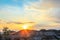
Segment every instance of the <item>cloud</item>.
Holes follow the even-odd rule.
[[[52,16],[57,18],[60,19],[60,8],[51,8],[50,12]]]
[[[50,25],[45,25],[41,24],[37,24],[33,26],[34,30],[37,29],[35,30],[47,29],[55,29],[59,30],[60,28],[60,24],[56,25],[58,24]]]
[[[51,8],[49,12],[49,15],[54,18],[56,19],[52,21],[55,21],[53,22],[59,23],[60,21],[59,22],[60,18],[60,8]]]
[[[23,24],[20,22],[7,22],[8,24],[12,23],[17,24]]]
[[[49,4],[49,3],[53,5],[55,7],[60,7],[60,0],[44,0],[45,3]]]
[[[59,20],[60,20],[60,19],[57,18],[60,18],[59,15],[60,17],[59,13],[60,15],[60,10],[59,12],[60,8],[59,10],[59,5],[57,5],[59,0],[57,0],[57,4],[56,2],[55,4],[56,0],[55,1],[53,0],[41,0],[43,1],[33,2],[26,2],[28,3],[24,5],[24,10],[27,15],[24,16],[27,17],[29,19],[30,16],[31,19],[30,20],[32,20],[39,23],[39,24],[48,25],[59,25],[60,23],[57,23],[55,22]],[[60,21],[59,21],[59,22],[60,22]]]
[[[47,18],[45,17],[49,15],[46,14],[49,9],[38,9],[34,7],[38,6],[36,4],[32,6],[31,3],[30,5],[26,5],[24,6],[24,10],[27,15],[25,15],[29,17],[29,15],[32,19],[33,20],[40,21],[42,19],[43,20],[45,19],[43,18]],[[39,17],[40,19],[38,19]],[[33,4],[33,3],[32,2],[32,4]]]

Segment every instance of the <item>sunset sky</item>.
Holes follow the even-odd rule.
[[[30,28],[28,29],[37,29],[38,30],[43,28],[44,29],[60,29],[59,25],[60,27],[60,0],[0,0],[0,30],[4,28],[2,27],[7,27],[12,30],[18,30],[22,29],[22,26],[26,24],[28,25],[29,23],[30,25],[29,24]]]

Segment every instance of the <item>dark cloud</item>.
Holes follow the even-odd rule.
[[[26,23],[16,22],[7,22],[7,24],[12,24],[10,23],[19,24],[24,24]],[[28,23],[36,23],[34,22],[25,22]]]
[[[29,23],[36,23],[34,22],[26,22]]]
[[[7,22],[7,24],[13,23],[16,24],[23,24],[20,22]]]

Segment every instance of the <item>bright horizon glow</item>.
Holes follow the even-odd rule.
[[[22,26],[23,31],[25,28],[25,30],[28,29],[32,29],[32,26],[36,24],[33,23],[27,23]]]
[[[27,24],[26,24],[21,27],[24,29],[28,29],[29,25]]]
[[[24,25],[23,28],[23,29],[27,29],[28,27],[28,25]]]

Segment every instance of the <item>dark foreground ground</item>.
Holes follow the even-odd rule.
[[[0,31],[0,40],[60,40],[60,30],[51,30],[53,29],[49,30],[47,30],[43,29],[38,31],[36,30],[22,30],[17,32],[13,31],[6,31],[2,33]]]

